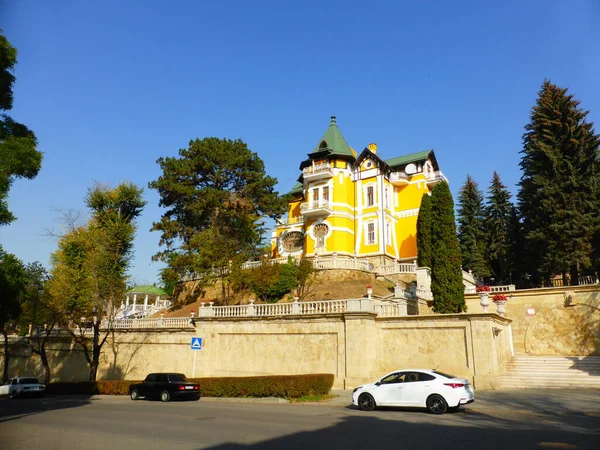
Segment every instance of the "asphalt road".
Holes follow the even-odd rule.
[[[388,409],[367,413],[348,407],[349,392],[343,392],[335,401],[319,404],[243,403],[207,399],[185,402],[132,401],[125,397],[95,396],[54,397],[39,399],[0,399],[0,448],[4,450],[21,449],[228,449],[373,449],[377,448],[396,449],[477,449],[600,448],[600,391],[516,391],[477,393],[478,400],[457,413],[434,416],[419,410]]]

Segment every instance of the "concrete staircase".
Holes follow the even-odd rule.
[[[498,378],[499,388],[504,389],[539,388],[585,388],[600,389],[600,356],[570,356],[566,357],[552,356],[538,356],[516,355],[508,362],[506,373]]]

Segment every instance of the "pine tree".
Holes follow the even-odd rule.
[[[444,181],[435,186],[432,192],[432,216],[436,219],[432,221],[431,230],[432,253],[431,282],[431,290],[434,298],[433,305],[433,311],[437,313],[459,313],[467,310],[464,297],[464,286],[462,282],[461,256],[459,242],[457,237],[454,213],[454,205],[448,184]]]
[[[432,249],[431,234],[431,221],[432,217],[431,206],[431,196],[426,194],[422,198],[416,227],[417,229],[417,248],[418,258],[417,263],[419,267],[427,267],[431,268]]]
[[[484,257],[486,241],[486,235],[484,229],[484,220],[485,214],[483,202],[483,195],[479,188],[477,183],[468,174],[466,180],[459,193],[458,222],[458,237],[462,256],[463,266],[465,270],[472,270],[474,274],[480,277],[488,277],[490,273]]]
[[[486,260],[491,270],[491,274],[498,283],[510,282],[511,262],[511,241],[510,236],[511,222],[511,218],[513,211],[513,206],[511,202],[511,195],[504,184],[502,182],[498,173],[494,171],[488,192],[487,202],[485,210]]]
[[[580,270],[591,265],[592,240],[600,225],[600,216],[598,212],[600,165],[599,159],[600,137],[594,133],[593,123],[585,121],[589,112],[579,108],[580,102],[567,93],[567,89],[561,88],[545,80],[540,91],[536,104],[532,109],[530,122],[525,128],[520,166],[523,172],[519,186],[518,198],[527,250],[527,269],[534,280],[539,282],[555,273],[561,273],[566,282],[567,272],[571,273],[571,284],[577,284]]]

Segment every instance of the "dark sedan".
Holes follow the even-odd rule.
[[[142,383],[132,384],[129,388],[129,395],[132,400],[137,400],[142,397],[149,398],[160,398],[161,401],[167,402],[172,399],[181,398],[199,400],[200,396],[199,385],[188,381],[184,375],[179,373],[153,373],[148,375]]]

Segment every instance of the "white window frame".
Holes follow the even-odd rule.
[[[377,229],[376,222],[374,221],[369,221],[368,223],[367,221],[365,228],[366,228],[365,233],[365,244],[368,245],[376,245],[377,243]],[[372,235],[372,240],[371,237],[371,233]],[[371,229],[372,226],[372,231]]]
[[[375,186],[373,185],[367,185],[365,191],[365,205],[368,206],[374,206],[375,204]],[[370,199],[370,192],[371,194],[371,202],[369,201]]]

